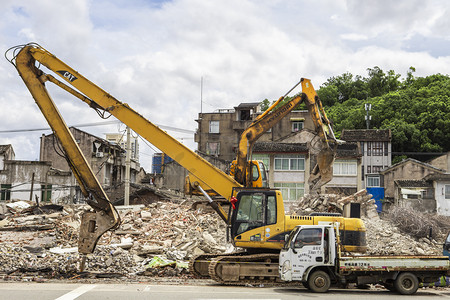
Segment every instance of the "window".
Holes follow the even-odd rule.
[[[275,161],[275,170],[278,171],[284,170],[289,171],[304,171],[305,158],[303,156],[297,155],[277,155],[279,156],[275,156],[274,163]]]
[[[367,187],[380,187],[380,177],[378,176],[368,176],[367,179]]]
[[[320,228],[309,228],[305,229],[302,229],[297,236],[293,246],[296,248],[302,248],[303,246],[310,245],[321,245],[322,239],[322,229]]]
[[[282,194],[284,201],[296,201],[303,196],[304,196],[304,184],[302,183],[274,183],[275,188],[280,190]]]
[[[382,171],[383,167],[384,166],[372,166],[372,173],[380,173],[378,172]]]
[[[252,110],[240,110],[239,113],[239,120],[244,121],[252,120],[251,119]]]
[[[276,197],[274,196],[268,196],[267,199],[267,204],[266,221],[266,225],[276,224],[277,220],[277,217],[276,212],[277,214]]]
[[[372,154],[375,156],[382,156],[383,154],[383,142],[373,142],[372,145]]]
[[[445,185],[445,199],[450,200],[450,185]]]
[[[51,201],[52,185],[50,184],[46,184],[48,185],[43,184],[42,186],[41,184],[41,202],[49,202]]]
[[[7,200],[11,200],[11,184],[1,184],[0,187],[0,200],[3,201]]]
[[[218,156],[220,153],[220,143],[218,142],[207,142],[207,146],[206,153],[209,155]]]
[[[219,126],[220,122],[218,121],[210,121],[209,124],[209,133],[219,133]]]
[[[333,175],[345,175],[356,176],[357,174],[357,165],[356,161],[348,160],[335,160],[334,164],[333,165]]]
[[[303,121],[293,121],[291,122],[292,124],[292,132],[296,132],[301,130],[303,129],[303,125],[304,125]]]
[[[388,142],[384,142],[384,156],[388,156]]]
[[[364,148],[364,142],[360,142],[361,151],[361,155],[365,156],[364,155],[364,151],[365,153]]]
[[[371,142],[367,142],[367,156],[371,156],[371,152],[372,144]]]
[[[270,160],[269,155],[265,154],[253,154],[252,156],[252,160],[256,160],[261,161],[263,162],[266,168],[266,170],[269,170],[270,168]]]

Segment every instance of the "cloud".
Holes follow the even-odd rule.
[[[253,102],[278,99],[302,77],[310,78],[317,89],[327,78],[347,72],[366,76],[367,69],[375,66],[405,74],[410,65],[416,67],[418,76],[448,72],[450,65],[449,56],[443,49],[448,47],[450,22],[446,16],[450,5],[445,1],[333,1],[329,0],[311,1],[287,0],[283,1],[253,0],[210,1],[194,0],[150,1],[90,1],[86,0],[63,2],[50,0],[34,1],[5,1],[0,14],[0,45],[3,49],[33,41],[37,42],[110,94],[131,107],[154,123],[192,130],[196,129],[196,119],[200,110],[200,82],[203,77],[203,113],[221,108],[232,108],[242,102]],[[0,61],[0,82],[3,87],[0,93],[0,129],[32,127],[46,127],[46,123],[14,68],[6,60]],[[84,104],[56,88],[50,88],[54,99],[69,124],[91,123],[102,120]],[[12,141],[18,159],[37,159],[39,149],[39,135],[21,135],[16,138],[0,134],[0,144]],[[84,130],[100,136],[109,131],[117,131],[117,125],[88,128]],[[150,157],[141,156],[144,167],[150,171]],[[184,139],[193,149],[196,145],[192,140]],[[141,151],[153,152],[141,143]],[[175,136],[192,137],[171,131]]]

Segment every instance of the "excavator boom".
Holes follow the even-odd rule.
[[[310,193],[316,193],[321,187],[332,179],[332,166],[334,161],[335,151],[330,144],[336,144],[336,139],[332,129],[331,124],[326,115],[321,102],[310,80],[302,77],[301,80],[283,96],[274,103],[249,126],[242,134],[239,143],[237,158],[232,167],[232,174],[237,181],[247,186],[251,186],[251,165],[249,161],[254,143],[268,130],[280,121],[299,104],[305,102],[315,127],[315,131],[319,140],[317,159],[317,163],[314,168],[309,180],[310,188]],[[277,106],[300,83],[303,91],[281,106]]]
[[[233,189],[243,187],[232,178],[208,162],[135,111],[100,88],[36,43],[27,45],[11,48],[14,52],[14,57],[9,61],[14,64],[20,75],[49,124],[62,145],[70,167],[79,183],[83,194],[88,198],[88,202],[94,209],[96,213],[86,213],[81,225],[80,234],[79,251],[86,254],[92,252],[102,234],[108,230],[116,228],[120,223],[119,215],[102,188],[51,98],[45,86],[46,81],[55,84],[88,104],[91,108],[110,113],[152,144],[171,157],[196,177],[200,184],[207,184],[226,199],[231,200]],[[43,65],[66,81],[69,85],[62,83],[51,75],[44,73],[37,65]],[[221,206],[212,204],[213,206],[224,221],[228,222],[228,215]]]

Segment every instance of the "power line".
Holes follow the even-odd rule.
[[[89,123],[74,125],[69,125],[69,127],[75,127],[79,128],[84,127],[88,127],[101,126],[114,124],[123,123],[115,119],[115,121],[98,122],[94,123]],[[36,128],[22,129],[18,129],[0,130],[0,134],[3,133],[11,133],[28,132],[43,131],[47,131],[51,130],[50,126],[45,128]],[[156,126],[160,127],[160,128],[172,131],[189,134],[194,134],[195,132],[196,131],[186,129],[169,126],[156,124]]]

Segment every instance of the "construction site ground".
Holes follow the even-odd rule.
[[[80,255],[77,250],[79,224],[82,212],[90,207],[86,205],[41,205],[37,208],[35,203],[24,201],[13,201],[0,205],[0,281],[86,283],[142,283],[180,285],[215,285],[214,281],[195,277],[189,273],[188,262],[191,257],[205,253],[227,253],[236,250],[226,239],[226,225],[214,211],[203,205],[194,205],[194,199],[187,198],[167,192],[165,198],[152,203],[119,208],[122,223],[118,229],[112,232],[107,232],[100,240],[94,253],[87,256],[85,272],[79,272]],[[374,213],[374,204],[369,195],[360,192],[350,197],[342,197],[335,195],[327,195],[313,198],[305,197],[291,207],[290,213],[298,214],[319,211],[341,210],[346,202],[352,201],[361,203],[362,215],[367,231],[368,255],[442,255],[442,247],[448,226],[447,218],[424,216],[422,220],[416,216],[411,217],[408,210],[394,210],[395,215]],[[413,218],[414,227],[402,218],[407,220]],[[402,224],[395,224],[396,219]]]

